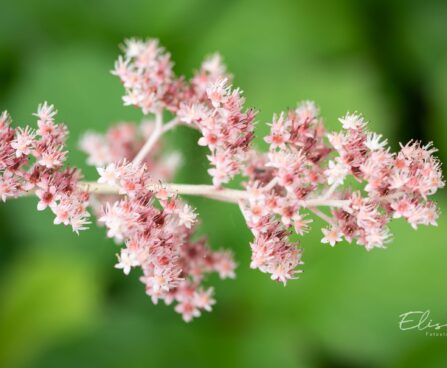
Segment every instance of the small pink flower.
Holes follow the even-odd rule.
[[[371,151],[375,151],[384,149],[388,143],[386,138],[382,142],[382,135],[370,132],[367,136],[367,139],[365,143],[366,147],[368,147]]]
[[[214,292],[213,288],[209,288],[206,290],[199,290],[194,293],[193,302],[196,307],[200,309],[203,309],[209,312],[212,310],[212,306],[216,303],[215,299],[213,297]]]
[[[214,83],[206,89],[206,91],[207,95],[210,100],[214,108],[218,107],[226,101],[227,95],[228,93],[227,80],[225,79],[221,80],[219,80]]]
[[[344,163],[339,160],[336,162],[330,160],[328,164],[328,168],[325,172],[326,177],[327,175],[327,180],[329,185],[334,185],[332,184],[338,185],[343,184],[345,178],[349,172],[348,168]]]
[[[177,209],[177,213],[179,220],[179,224],[189,229],[196,223],[197,219],[197,215],[192,208],[192,207],[187,204],[184,204],[184,205]]]
[[[50,150],[42,152],[40,159],[38,161],[39,164],[50,169],[56,168],[61,166],[65,158],[65,156],[66,152],[62,152],[59,150],[52,149],[54,150]]]
[[[342,233],[336,228],[333,227],[329,229],[323,228],[322,231],[324,235],[325,236],[321,239],[321,243],[328,243],[333,247],[338,242],[342,241]]]
[[[98,167],[97,170],[100,176],[98,180],[98,183],[104,183],[113,186],[115,186],[120,177],[120,174],[114,163],[112,163],[103,168]]]
[[[129,274],[132,267],[138,266],[139,264],[137,257],[135,253],[125,249],[123,249],[120,254],[120,255],[117,256],[119,261],[115,266],[115,268],[120,269],[122,269],[125,275]]]
[[[11,197],[15,197],[19,195],[20,194],[19,185],[14,179],[14,177],[10,174],[5,174],[2,176],[0,176],[0,197],[3,202],[6,202],[7,199]]]
[[[191,301],[187,300],[183,301],[175,307],[175,311],[181,314],[183,319],[185,322],[189,322],[194,318],[200,317],[201,314],[199,310]]]
[[[27,127],[23,130],[19,127],[16,138],[11,143],[11,147],[16,150],[16,156],[19,157],[24,156],[28,156],[31,152],[34,144],[35,134]]]
[[[187,124],[197,123],[205,119],[209,114],[205,106],[198,104],[194,104],[190,105],[182,104],[179,111],[178,110],[178,115],[181,121],[185,122]]]
[[[56,130],[56,126],[53,122],[52,120],[39,120],[38,123],[38,127],[37,134],[41,136],[42,137],[50,137],[54,134]]]
[[[236,277],[235,272],[236,265],[234,261],[231,253],[227,251],[222,251],[218,253],[217,253],[214,267],[215,269],[218,273],[221,279],[231,278],[232,279]]]
[[[345,117],[339,118],[340,123],[341,122],[344,129],[352,129],[361,128],[365,123],[363,119],[360,115],[356,114],[349,114],[349,113],[344,116]]]
[[[88,229],[88,225],[92,223],[88,220],[88,213],[84,212],[79,214],[77,214],[71,217],[69,223],[71,226],[74,232],[79,235],[79,231],[83,231]]]
[[[38,117],[39,121],[38,122],[44,123],[53,121],[54,117],[57,113],[53,105],[49,105],[46,101],[44,103],[39,105],[37,113],[32,114],[37,117]]]
[[[56,200],[58,199],[56,187],[54,186],[49,186],[46,190],[42,190],[40,189],[36,190],[36,194],[39,199],[40,199],[37,205],[37,210],[41,211],[45,210],[48,206],[52,207],[56,204]]]
[[[286,125],[284,114],[281,114],[279,118],[275,119],[271,125],[272,126],[271,131],[269,136],[265,137],[265,142],[267,142],[272,150],[278,148],[284,149],[286,144],[290,138],[290,134],[287,129],[287,123]]]
[[[295,214],[292,219],[292,224],[297,234],[302,235],[309,231],[309,224],[313,222],[312,221],[311,219],[306,219],[302,216],[299,214]]]
[[[414,207],[410,201],[407,198],[403,198],[398,201],[391,203],[391,207],[394,211],[393,216],[395,218],[406,217],[410,217],[413,211]]]
[[[271,273],[271,278],[272,280],[282,282],[285,286],[289,279],[293,279],[293,273],[288,266],[280,262],[275,265]]]

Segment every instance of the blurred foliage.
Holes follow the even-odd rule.
[[[116,246],[105,238],[104,230],[95,227],[77,237],[67,228],[53,226],[50,213],[36,213],[36,199],[23,199],[0,205],[0,367],[144,367],[148,366],[225,367],[249,366],[268,367],[447,367],[447,337],[426,337],[423,333],[399,331],[398,315],[407,311],[431,309],[434,320],[447,321],[447,299],[444,288],[447,277],[446,219],[443,215],[437,228],[422,228],[416,231],[400,221],[393,225],[395,240],[386,251],[365,252],[360,246],[344,244],[332,249],[319,243],[318,222],[313,232],[303,239],[305,257],[304,274],[285,288],[270,281],[264,274],[249,270],[249,234],[236,207],[191,197],[203,220],[202,232],[208,234],[212,247],[232,247],[240,264],[236,281],[209,280],[215,285],[218,302],[214,311],[187,325],[169,307],[151,305],[135,272],[127,278],[113,268]],[[17,123],[29,123],[38,103],[47,100],[56,105],[70,129],[70,163],[81,167],[91,180],[95,171],[85,166],[85,157],[76,150],[79,137],[86,129],[104,131],[113,121],[140,121],[141,113],[121,105],[122,86],[109,72],[118,53],[118,45],[125,37],[157,37],[172,52],[177,72],[190,75],[205,55],[220,50],[250,104],[260,110],[257,132],[261,137],[272,114],[295,104],[297,100],[310,99],[317,101],[330,129],[338,128],[337,117],[348,111],[362,111],[371,123],[371,128],[388,136],[393,146],[412,137],[435,143],[444,162],[447,158],[447,4],[443,1],[314,1],[197,0],[159,1],[10,1],[0,1],[0,109],[8,108]],[[171,145],[179,147],[186,159],[177,182],[207,183],[205,151],[196,146],[197,134],[182,127],[168,136]],[[445,209],[446,198],[441,194],[438,199]]]
[[[71,250],[62,250],[59,244],[52,246],[48,244],[41,249],[37,246],[28,252],[15,259],[13,263],[6,267],[6,277],[2,279],[0,290],[2,297],[0,304],[0,339],[2,343],[0,347],[0,366],[4,367],[21,363],[29,363],[43,349],[52,345],[55,341],[68,339],[75,334],[88,329],[95,323],[97,310],[99,290],[101,286],[101,280],[94,276],[94,270],[80,254],[76,254]]]

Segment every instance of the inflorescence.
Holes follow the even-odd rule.
[[[84,182],[80,170],[64,166],[68,152],[64,148],[68,131],[65,125],[55,123],[56,109],[45,102],[37,108],[37,128],[13,128],[7,111],[0,114],[0,196],[2,200],[33,194],[38,198],[37,210],[49,208],[55,215],[54,223],[68,225],[77,233],[86,229],[90,222],[89,206],[107,230],[107,236],[122,245],[116,266],[127,275],[135,266],[142,269],[141,281],[155,304],[160,298],[167,304],[176,303],[175,310],[187,321],[211,309],[215,302],[213,288],[203,286],[207,273],[215,272],[222,278],[235,278],[235,265],[231,251],[210,249],[206,238],[194,236],[199,216],[179,195],[197,195],[238,204],[253,235],[251,267],[270,275],[271,279],[285,284],[301,272],[302,250],[291,238],[293,232],[301,236],[309,231],[312,220],[310,213],[326,221],[321,242],[333,246],[343,240],[354,241],[368,250],[385,247],[392,237],[387,224],[394,218],[403,218],[415,229],[420,225],[435,225],[440,212],[435,203],[427,198],[444,186],[440,162],[434,155],[436,148],[413,141],[401,146],[399,153],[391,153],[383,136],[367,131],[367,123],[360,114],[349,114],[339,119],[342,126],[341,132],[327,133],[317,107],[311,102],[303,102],[294,109],[273,116],[269,135],[264,138],[269,147],[268,152],[259,152],[253,147],[255,110],[246,107],[242,91],[231,86],[231,78],[218,53],[206,59],[190,80],[175,75],[170,55],[154,40],[143,41],[132,39],[125,41],[124,55],[120,56],[112,73],[118,76],[125,88],[124,104],[139,107],[148,118],[140,124],[121,123],[111,128],[105,135],[89,131],[81,138],[80,147],[88,156],[87,163],[96,167],[99,174],[98,182]],[[164,152],[162,135],[180,124],[200,131],[199,145],[207,147],[212,185],[169,184],[182,160],[178,152]],[[224,188],[237,174],[245,178],[240,189]],[[358,183],[359,190],[342,184],[349,180]],[[167,114],[172,119],[163,121]]]

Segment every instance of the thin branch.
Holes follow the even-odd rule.
[[[181,122],[176,118],[173,119],[165,124],[163,127],[163,134],[179,125],[181,125]]]
[[[339,183],[335,182],[337,183],[333,183],[323,195],[323,197],[327,199],[330,198],[335,191],[339,185]]]
[[[155,120],[155,126],[154,130],[146,142],[138,153],[135,157],[133,161],[137,165],[141,163],[145,158],[163,133],[163,124],[162,111],[155,114],[156,119]]]
[[[276,177],[275,177],[263,188],[265,191],[269,191],[269,190],[273,189],[278,182],[278,178]]]
[[[333,207],[342,208],[349,204],[350,201],[348,200],[332,199],[328,199],[324,196],[316,198],[303,200],[299,202],[300,206],[307,208],[311,207],[326,206]]]
[[[149,153],[153,147],[161,137],[165,133],[182,124],[176,117],[163,125],[162,115],[161,113],[156,115],[155,128],[144,145],[135,157],[133,163],[140,164]]]
[[[200,185],[178,184],[151,184],[146,188],[150,191],[157,191],[163,188],[164,189],[171,193],[186,195],[200,196],[222,201],[234,203],[237,203],[246,197],[246,192],[241,190],[222,188],[217,188],[211,185]],[[94,194],[119,194],[119,188],[117,187],[106,184],[93,182],[81,182],[77,184],[79,189]]]
[[[322,219],[328,223],[328,224],[333,225],[334,223],[332,219],[324,213],[318,209],[314,207],[309,208],[309,210]]]
[[[247,192],[242,190],[223,188],[217,188],[211,185],[176,184],[152,184],[147,187],[148,190],[157,191],[163,188],[172,193],[183,195],[201,196],[225,202],[236,203],[247,198]],[[79,189],[95,194],[119,194],[119,190],[118,187],[94,182],[80,182],[78,185]],[[320,206],[337,207],[345,207],[350,202],[347,200],[343,200],[319,198],[315,198],[313,199],[303,200],[299,202],[300,206],[307,208]]]

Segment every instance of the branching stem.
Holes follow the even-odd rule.
[[[156,191],[162,188],[166,189],[169,192],[184,195],[200,196],[231,203],[238,203],[239,201],[247,198],[247,192],[242,190],[223,188],[217,188],[211,185],[176,184],[152,184],[146,189]],[[80,182],[78,185],[81,190],[87,191],[93,194],[119,194],[119,190],[118,187],[94,182]],[[327,199],[321,197],[321,198],[308,199],[300,201],[300,206],[308,208],[321,206],[338,207],[342,207],[348,204],[349,200]]]
[[[175,118],[163,125],[163,120],[162,113],[155,113],[155,126],[154,130],[145,143],[132,162],[138,165],[144,160],[151,150],[161,137],[165,133],[179,125],[180,123],[177,118]]]
[[[155,113],[155,126],[154,130],[145,143],[141,149],[135,157],[133,161],[134,164],[139,165],[144,159],[161,136],[163,133],[163,123],[162,112]]]

